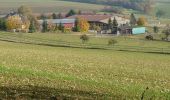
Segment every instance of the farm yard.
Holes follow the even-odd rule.
[[[169,75],[170,67],[169,63],[170,59],[170,54],[153,53],[135,52],[124,51],[97,49],[91,49],[68,47],[55,46],[45,45],[39,45],[33,44],[38,41],[43,40],[50,41],[47,44],[56,41],[65,41],[69,42],[72,40],[77,43],[81,44],[79,37],[79,35],[67,34],[49,34],[45,33],[23,34],[1,32],[0,51],[0,63],[1,61],[0,70],[1,68],[0,77],[0,87],[1,85],[0,97],[5,97],[3,96],[8,95],[14,98],[19,98],[25,97],[30,98],[37,98],[48,99],[54,97],[78,99],[123,99],[170,99],[170,80]],[[124,45],[139,46],[152,47],[170,48],[169,42],[153,41],[148,41],[140,40],[143,36],[130,36],[125,38],[121,37],[114,38],[119,41],[117,45]],[[94,35],[90,36],[90,41],[86,44],[98,44],[107,45],[108,37],[102,38],[96,38]],[[29,38],[31,37],[32,43],[28,44],[24,44]],[[23,43],[15,43],[18,41],[23,42]],[[3,92],[3,90],[8,90],[7,92]],[[11,41],[6,42],[9,38]]]

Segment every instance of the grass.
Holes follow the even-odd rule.
[[[169,42],[160,41],[162,36],[163,37],[165,37],[161,34],[153,34],[154,39],[158,40],[156,41],[146,41],[145,38],[146,34],[139,35],[125,36],[120,36],[116,37],[110,36],[112,37],[106,36],[102,37],[101,35],[97,36],[94,34],[90,34],[90,40],[86,43],[89,44],[96,44],[107,45],[110,38],[113,38],[118,41],[117,45],[132,46],[150,47],[170,48],[170,46]],[[28,34],[23,33],[17,34],[19,33],[0,32],[0,37],[5,38],[11,38],[16,39],[27,40],[32,39],[34,41],[43,40],[47,42],[51,41],[55,42],[60,41],[69,42],[78,43],[78,44],[82,43],[80,39],[80,34],[72,33],[74,34],[68,33],[64,34],[60,33],[51,33],[47,34],[41,33],[32,33],[34,34],[26,33]]]
[[[153,41],[147,41],[143,38],[145,38],[145,35],[121,36],[118,37],[108,36],[101,37],[100,35],[89,34],[91,40],[84,44],[82,44],[82,42],[80,39],[80,34],[70,34],[72,33],[64,34],[48,34],[38,33],[32,34],[18,33],[14,33],[2,32],[0,38],[0,40],[5,41],[19,43],[29,44],[40,45],[58,47],[58,46],[63,47],[81,48],[96,49],[109,49],[123,51],[129,51],[153,53],[164,53],[169,54],[170,52],[170,47],[169,42],[161,41],[160,35],[161,36],[163,37],[163,35],[159,34],[153,34],[155,40]],[[117,41],[116,45],[109,46],[108,43],[108,41],[112,38]]]
[[[170,99],[170,80],[169,76],[170,66],[169,62],[170,58],[170,55],[149,53],[131,52],[108,50],[86,49],[78,48],[58,47],[42,46],[29,44],[25,44],[6,42],[0,41],[0,87],[7,87],[9,91],[3,92],[2,91],[4,88],[0,91],[0,97],[4,97],[4,93],[10,94],[12,95],[17,93],[20,94],[25,94],[29,97],[38,93],[42,96],[38,98],[46,98],[58,95],[63,96],[68,98],[91,99],[140,99],[144,90],[148,87],[149,88],[144,95],[144,99]],[[34,34],[23,34],[23,37],[33,37],[50,40],[59,40],[80,42],[79,36],[75,35],[65,34],[42,34],[36,33]],[[160,46],[165,47],[169,46],[167,42],[153,41],[146,41],[146,46],[150,46],[150,42],[155,46]],[[91,37],[91,41],[88,42],[99,44],[103,42],[104,45],[108,38],[101,38]],[[125,45],[125,42],[130,41],[127,45],[136,45],[136,43],[131,43],[135,41],[135,40],[127,38],[126,37],[127,41],[123,37],[119,37],[120,44]],[[7,37],[13,36],[14,37],[17,33],[5,33],[1,32],[0,36]],[[136,40],[137,42],[142,41],[140,36],[133,36],[133,38],[137,38]],[[42,91],[46,91],[43,95]],[[28,90],[36,92],[29,92]]]

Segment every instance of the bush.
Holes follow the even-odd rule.
[[[144,38],[147,40],[153,40],[153,36],[152,35],[148,35]]]
[[[158,33],[159,32],[159,28],[156,26],[154,26],[153,29],[154,33]]]
[[[80,38],[82,41],[82,43],[84,43],[88,41],[89,39],[89,37],[85,34],[84,34],[80,36]]]
[[[117,41],[113,39],[109,39],[108,44],[109,45],[114,45],[118,42]]]

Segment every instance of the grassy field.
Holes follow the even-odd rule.
[[[160,41],[163,36],[164,38],[164,35],[160,34],[153,34],[154,39],[158,40],[156,41],[146,41],[145,38],[146,34],[139,35],[123,36],[113,37],[112,35],[111,37],[107,36],[102,36],[94,34],[90,34],[90,40],[86,43],[89,44],[96,44],[107,45],[110,38],[113,38],[119,42],[115,45],[133,46],[148,47],[155,47],[166,48],[170,48],[170,46],[169,42]],[[52,41],[56,42],[58,41],[71,42],[80,44],[81,43],[80,36],[81,33],[79,34],[74,33],[76,34],[64,33],[66,34],[60,33],[51,33],[47,34],[39,33],[32,34],[28,33],[27,34],[23,33],[18,34],[18,33],[0,32],[0,37],[4,38],[15,39],[28,40],[30,39],[34,41],[35,40],[39,41],[43,40],[49,42],[47,41]]]
[[[42,13],[59,12],[65,12],[70,10],[71,9],[79,10],[92,11],[98,11],[104,8],[104,6],[100,5],[91,4],[81,3],[72,2],[56,0],[7,0],[3,1],[5,0],[0,0],[0,12],[3,13],[7,13],[12,10],[14,9],[14,10],[21,6],[21,5],[25,5],[32,8],[34,13]]]
[[[59,97],[69,99],[67,98],[77,99],[75,98],[84,99],[141,99],[143,96],[145,100],[150,99],[159,100],[170,99],[170,58],[170,54],[143,53],[137,52],[118,51],[112,50],[90,49],[77,48],[65,47],[59,47],[43,46],[32,44],[26,44],[0,41],[0,90],[0,97],[5,98],[5,95],[20,99],[24,97],[31,98],[37,98],[48,99],[51,97]],[[25,39],[31,37],[33,42],[36,38],[44,39],[49,41],[51,40],[56,41],[81,42],[78,35],[62,34],[37,34],[23,34],[21,38]],[[118,37],[117,39],[119,44],[124,45],[140,45],[139,41],[143,41],[145,40],[140,40],[143,36],[132,36],[130,37]],[[153,41],[145,41],[144,45],[147,46],[160,47],[170,47],[170,44],[167,42]],[[108,37],[103,38],[91,36],[89,43],[102,44],[107,44]],[[16,33],[7,33],[1,32],[0,35],[1,39],[3,38],[16,39]],[[127,40],[129,42],[126,44]]]

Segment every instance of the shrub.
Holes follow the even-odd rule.
[[[153,36],[152,35],[148,35],[144,38],[147,40],[153,40]]]
[[[108,44],[109,45],[114,45],[118,42],[117,41],[113,39],[109,39]]]
[[[167,41],[168,41],[168,37],[170,36],[170,25],[167,25],[163,31],[164,34]]]
[[[153,29],[154,33],[158,33],[159,32],[159,28],[156,26],[154,26]]]
[[[88,41],[89,39],[89,37],[85,34],[84,34],[80,36],[80,38],[82,41],[82,43],[84,43]]]

